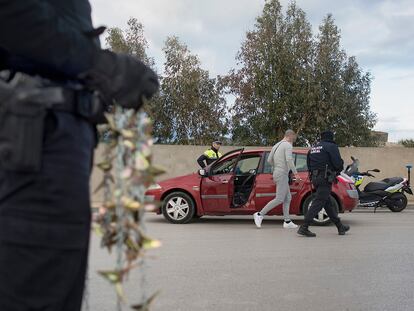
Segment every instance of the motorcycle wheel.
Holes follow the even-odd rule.
[[[408,202],[407,197],[402,193],[394,193],[396,194],[391,195],[385,202],[388,208],[393,212],[400,212],[404,210],[407,206]]]

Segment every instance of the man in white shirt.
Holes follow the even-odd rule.
[[[283,208],[284,222],[283,227],[289,229],[297,228],[298,226],[291,221],[289,213],[291,198],[289,183],[289,171],[292,171],[296,179],[300,181],[300,179],[295,166],[292,153],[293,145],[297,137],[296,133],[292,130],[287,130],[283,139],[275,145],[273,147],[266,162],[272,165],[273,169],[273,179],[276,185],[276,197],[266,204],[266,205],[261,211],[254,214],[254,221],[257,227],[260,228],[264,216],[271,210],[281,204],[283,204]]]

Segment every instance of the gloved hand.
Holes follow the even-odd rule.
[[[82,74],[78,77],[83,80],[86,86],[92,89],[99,91],[106,103],[111,104],[114,99],[121,107],[139,109],[143,104],[143,98],[150,99],[157,91],[159,87],[158,78],[154,71],[135,57],[129,55],[116,53],[106,50],[99,50],[96,55],[93,66],[87,71]]]

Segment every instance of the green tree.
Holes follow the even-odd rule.
[[[148,43],[145,37],[143,24],[139,22],[136,18],[130,18],[127,22],[127,29],[122,30],[122,29],[116,27],[108,29],[108,34],[106,38],[106,42],[110,49],[116,52],[129,54],[135,56],[145,63],[153,68],[155,67],[155,63],[153,58],[151,58],[147,55]]]
[[[400,140],[399,143],[400,144],[404,146],[405,147],[410,148],[414,148],[414,139],[403,139],[405,140]]]
[[[372,134],[372,130],[376,124],[377,118],[376,114],[371,111],[369,102],[371,89],[370,84],[372,79],[370,73],[364,73],[361,69],[356,61],[355,57],[349,57],[342,70],[343,89],[342,102],[337,110],[337,116],[335,119],[336,131],[336,135],[338,143],[344,146],[378,146],[377,138]]]
[[[294,129],[299,135],[305,133],[312,123],[313,110],[317,108],[316,100],[317,90],[314,79],[314,65],[316,54],[316,49],[311,26],[307,20],[305,12],[297,6],[295,2],[291,2],[288,7],[285,20],[286,26],[286,31],[285,36],[287,37],[286,46],[288,56],[281,65],[286,70],[282,73],[287,86],[285,91],[286,119],[285,129],[288,128]],[[303,134],[302,136],[300,143],[305,143]]]
[[[196,55],[191,54],[187,46],[180,42],[177,37],[168,37],[165,43],[165,46],[163,50],[165,54],[164,75],[161,85],[161,105],[159,108],[164,112],[164,117],[168,119],[168,126],[163,133],[163,143],[193,144],[209,144],[215,137],[221,137],[226,134],[226,103],[221,84],[218,79],[210,78],[209,72],[201,68],[200,61]]]
[[[279,1],[272,0],[265,3],[262,15],[257,18],[255,29],[247,33],[245,42],[237,56],[238,63],[242,69],[231,71],[227,79],[230,92],[237,96],[233,110],[233,139],[237,142],[246,144],[270,144],[281,137],[287,128],[291,128],[300,133],[306,128],[310,118],[310,108],[314,105],[315,89],[313,66],[315,55],[315,46],[310,24],[306,19],[306,14],[294,2],[290,3],[284,17]]]
[[[256,144],[269,143],[283,131],[284,119],[277,117],[284,114],[284,107],[280,104],[283,91],[280,86],[280,69],[284,69],[280,65],[281,61],[284,56],[283,44],[279,44],[283,39],[283,19],[280,2],[276,1],[265,2],[263,14],[257,18],[254,30],[247,32],[246,39],[241,48],[236,59],[241,68],[237,70],[232,70],[228,76],[224,78],[229,87],[229,92],[236,96],[235,103],[232,110],[233,116],[233,127],[232,132],[233,139],[236,144]]]
[[[124,53],[136,56],[139,59],[156,71],[155,62],[153,58],[148,56],[147,52],[148,46],[148,42],[145,37],[143,25],[135,18],[130,18],[127,23],[127,29],[113,28],[109,28],[107,37],[106,38],[106,42],[110,49],[116,52]],[[144,108],[153,121],[153,136],[156,142],[163,142],[169,135],[169,131],[170,121],[167,113],[159,108],[162,106],[160,93],[157,93],[152,99]]]
[[[347,57],[346,52],[341,48],[340,41],[340,32],[338,28],[335,24],[332,15],[328,14],[320,26],[317,40],[317,44],[315,64],[315,80],[317,87],[317,98],[312,110],[313,114],[312,123],[318,126],[309,128],[307,134],[310,141],[316,141],[319,129],[333,129],[336,133],[336,139],[338,144],[344,146],[370,146],[375,145],[375,139],[371,132],[376,122],[376,115],[370,111],[369,103],[371,76],[369,73],[363,73],[356,60],[355,57]]]
[[[229,93],[234,94],[236,98],[232,111],[232,128],[233,140],[240,144],[271,144],[282,136],[285,129],[290,128],[300,133],[300,144],[309,144],[315,142],[320,131],[329,128],[338,132],[338,142],[342,145],[352,145],[370,144],[370,131],[375,123],[375,116],[369,109],[369,99],[371,76],[361,71],[354,57],[348,58],[340,44],[340,33],[331,15],[327,16],[320,27],[318,37],[314,36],[304,11],[293,2],[289,4],[284,15],[279,0],[266,0],[262,14],[257,19],[253,30],[248,32],[236,59],[240,69],[233,70],[223,79],[227,84]],[[353,131],[348,131],[352,125]]]

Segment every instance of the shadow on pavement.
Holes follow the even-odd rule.
[[[167,221],[160,215],[156,216],[153,216],[146,219],[146,222],[150,223],[154,223],[163,224],[174,226],[184,226],[193,224],[202,225],[220,224],[227,225],[235,225],[252,226],[252,228],[256,229],[252,217],[246,216],[222,216],[205,216],[201,218],[193,220],[188,224],[172,224]],[[273,218],[271,216],[263,221],[263,225],[282,226],[283,224],[283,219],[279,218]],[[356,224],[360,224],[360,222],[353,220],[344,218],[344,223],[351,225]],[[303,224],[303,218],[296,218],[292,217],[295,224],[299,225]],[[343,218],[344,213],[339,216]],[[314,226],[317,227],[327,227],[325,226]],[[327,226],[333,226],[331,224]]]

